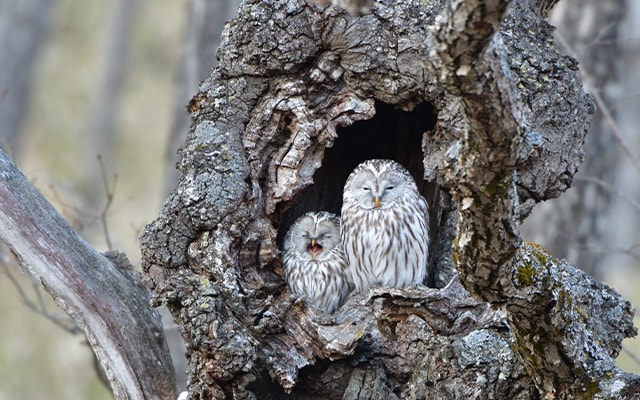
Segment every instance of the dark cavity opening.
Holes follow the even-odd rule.
[[[430,103],[422,103],[409,112],[401,111],[386,103],[376,102],[376,114],[372,119],[358,122],[349,127],[338,130],[339,137],[331,148],[326,149],[322,166],[314,173],[314,184],[305,189],[289,204],[280,204],[286,208],[280,222],[278,241],[280,245],[290,225],[300,216],[308,211],[329,211],[340,215],[343,187],[349,175],[356,166],[365,160],[377,158],[392,159],[404,165],[412,174],[421,192],[433,209],[432,203],[436,190],[436,185],[427,183],[424,178],[422,143],[424,133],[434,128],[437,116],[435,109]]]

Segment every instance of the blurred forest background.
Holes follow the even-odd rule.
[[[215,52],[224,22],[233,15],[239,0],[115,0],[107,2],[86,2],[75,0],[0,0],[0,146],[12,156],[19,167],[85,238],[102,252],[111,248],[125,251],[135,265],[139,264],[138,234],[159,212],[162,202],[175,183],[176,152],[189,128],[185,106],[215,63]],[[585,161],[572,189],[558,199],[538,205],[523,227],[524,239],[539,242],[557,256],[564,258],[614,287],[636,306],[640,308],[640,134],[640,2],[629,0],[562,0],[549,18],[557,28],[557,44],[562,52],[578,58],[586,90],[594,96],[598,107],[587,143]],[[45,293],[20,272],[5,249],[0,249],[0,399],[110,399],[110,393],[98,380],[90,348]],[[628,339],[618,362],[624,370],[640,373],[640,341]],[[175,328],[167,321],[169,333],[176,335]]]

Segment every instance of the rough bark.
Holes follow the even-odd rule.
[[[575,60],[559,55],[551,37],[552,27],[541,18],[540,10],[527,1],[383,1],[375,3],[368,14],[358,17],[336,8],[301,1],[247,0],[224,31],[218,65],[189,105],[193,126],[181,151],[180,180],[157,219],[142,234],[143,266],[157,303],[167,305],[181,327],[188,349],[191,398],[409,399],[510,398],[631,398],[638,393],[640,378],[620,372],[613,362],[623,338],[634,334],[631,306],[612,290],[519,237],[519,224],[536,202],[560,195],[570,184],[582,158],[582,148],[593,107],[577,76]],[[292,221],[305,210],[339,210],[345,177],[361,160],[380,157],[394,158],[409,167],[431,205],[430,287],[402,290],[378,288],[365,295],[355,295],[332,317],[317,312],[300,299],[291,299],[283,281],[278,245]]]
[[[0,238],[10,249],[20,265],[39,281],[60,307],[72,317],[85,334],[93,350],[107,375],[116,399],[175,399],[176,393],[172,365],[163,335],[159,315],[150,306],[148,289],[144,287],[123,253],[113,252],[102,256],[86,243],[40,194],[10,160],[5,153],[0,151]]]

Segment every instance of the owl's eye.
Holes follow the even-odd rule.
[[[394,189],[394,186],[392,185],[390,185],[386,187],[385,190],[390,190]]]
[[[372,190],[370,188],[365,186],[364,188],[363,186],[363,190],[368,191]]]

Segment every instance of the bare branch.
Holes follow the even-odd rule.
[[[77,235],[69,225],[42,196],[8,158],[5,153],[0,152],[0,237],[11,250],[20,265],[31,273],[34,278],[41,282],[60,307],[72,317],[83,331],[106,372],[115,396],[120,399],[148,398],[175,399],[176,392],[172,367],[164,341],[159,315],[150,307],[147,290],[135,280],[132,271],[116,267],[112,261],[99,254]],[[119,266],[124,264],[120,257],[115,259]]]
[[[33,288],[38,300],[38,304],[34,303],[27,294],[21,284],[11,271],[10,266],[3,262],[0,265],[0,273],[4,274],[9,280],[17,291],[23,303],[26,307],[34,312],[43,316],[47,319],[64,330],[75,335],[79,333],[80,331],[78,327],[69,316],[50,313],[46,308],[40,291],[40,287],[33,283]]]
[[[624,192],[616,188],[610,184],[602,180],[595,177],[586,176],[584,177],[577,177],[574,179],[578,182],[588,182],[593,183],[618,196],[624,199],[638,211],[640,212],[640,203]]]
[[[107,201],[100,213],[100,219],[103,229],[104,236],[109,250],[113,250],[113,247],[108,227],[107,216],[109,209],[112,204],[115,193],[115,189],[117,182],[118,175],[114,173],[113,183],[113,187],[109,186],[109,181],[107,177],[106,168],[102,156],[98,154],[97,158],[100,165],[100,169]]]

